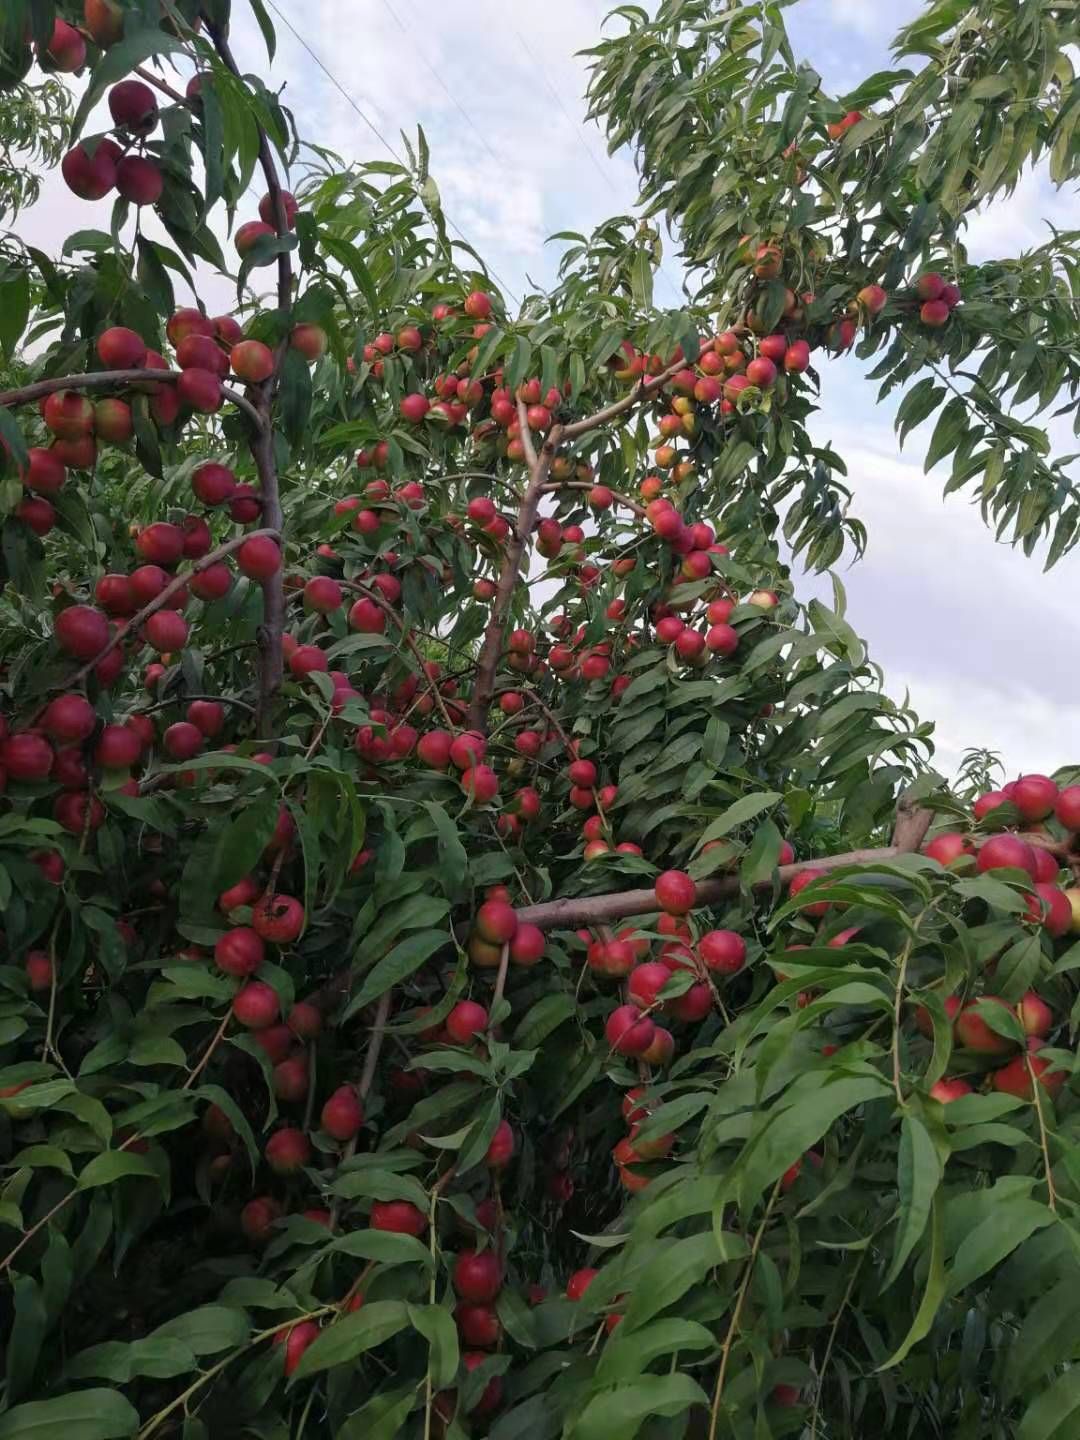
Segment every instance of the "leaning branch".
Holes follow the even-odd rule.
[[[681,358],[655,377],[641,380],[624,397],[592,415],[564,427],[561,439],[572,440],[608,423],[659,391],[680,371],[687,368],[687,361]]]
[[[0,393],[0,407],[9,408],[36,401],[60,390],[91,390],[120,388],[149,383],[176,383],[183,372],[179,370],[142,369],[133,369],[92,372],[38,380],[20,388]],[[258,410],[246,397],[230,387],[222,386],[222,393],[231,403],[244,412],[257,428],[264,427],[264,419]]]

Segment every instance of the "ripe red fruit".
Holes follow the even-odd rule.
[[[524,968],[536,963],[543,957],[546,947],[546,941],[543,931],[531,924],[519,924],[516,932],[510,944],[510,962]]]
[[[329,576],[315,576],[307,582],[304,589],[304,604],[307,609],[325,614],[330,613],[340,608],[343,602],[343,595],[340,585]]]
[[[151,615],[144,624],[143,631],[145,638],[152,648],[163,654],[177,651],[183,648],[188,639],[188,626],[183,617],[174,611],[163,609]]]
[[[790,881],[788,890],[789,898],[793,899],[807,887],[816,881],[826,876],[828,872],[822,869],[811,867],[797,873]],[[819,901],[805,904],[800,908],[807,915],[813,917],[819,917],[825,914],[829,908],[827,901]]]
[[[478,320],[485,320],[489,318],[492,312],[492,304],[491,297],[484,291],[472,291],[466,298],[464,302],[464,312],[471,318]]]
[[[187,711],[187,720],[200,731],[204,737],[211,738],[219,734],[223,728],[225,720],[225,709],[219,702],[199,700],[192,702]]]
[[[463,771],[482,762],[486,753],[486,739],[476,732],[466,731],[454,737],[449,749],[449,758],[458,769]]]
[[[1008,834],[998,834],[987,839],[980,848],[977,860],[977,869],[982,872],[1005,868],[1022,870],[1034,877],[1036,863],[1031,847],[1016,836]]]
[[[1072,909],[1067,895],[1057,885],[1038,881],[1034,887],[1034,893],[1029,897],[1026,918],[1040,924],[1052,938],[1059,938],[1070,931],[1072,921]]]
[[[416,747],[418,758],[431,768],[444,771],[448,768],[453,738],[446,730],[433,730],[421,735]]]
[[[106,369],[124,370],[138,368],[144,364],[147,353],[147,345],[135,331],[125,327],[117,326],[105,330],[98,338],[96,345],[98,356]]]
[[[1015,1049],[1015,1042],[993,1029],[982,1016],[988,1007],[995,1005],[1010,1010],[1006,1002],[997,996],[986,996],[978,1001],[971,1001],[960,1010],[954,1023],[954,1029],[957,1042],[965,1048],[979,1054],[1003,1054]]]
[[[72,73],[82,68],[86,59],[86,46],[84,38],[76,28],[61,19],[56,18],[50,38],[43,52],[39,47],[38,59],[43,69],[64,73]]]
[[[298,899],[279,893],[271,897],[266,895],[255,904],[252,914],[252,927],[261,938],[276,944],[287,944],[297,939],[303,931],[305,920],[304,908]]]
[[[47,429],[61,441],[78,442],[91,433],[94,421],[93,404],[84,396],[72,390],[61,390],[51,394],[46,398],[42,410],[42,417]]]
[[[498,1344],[502,1331],[496,1312],[487,1305],[460,1304],[455,1308],[454,1316],[462,1341],[468,1345],[483,1349],[492,1349]]]
[[[304,1100],[308,1092],[310,1081],[308,1060],[306,1054],[300,1054],[287,1057],[275,1065],[272,1074],[272,1088],[276,1097],[288,1103],[297,1103]]]
[[[322,1128],[333,1138],[343,1143],[352,1140],[359,1132],[364,1122],[365,1113],[354,1086],[346,1084],[335,1090],[323,1105],[320,1118]]]
[[[225,502],[231,496],[236,484],[235,474],[229,467],[213,462],[208,462],[201,465],[192,473],[191,480],[192,489],[199,500],[208,506],[216,506]]]
[[[1043,999],[1035,991],[1027,991],[1019,1003],[1021,1025],[1027,1035],[1045,1038],[1053,1027],[1053,1012]]]
[[[476,1035],[485,1032],[488,1022],[488,1012],[484,1007],[471,1000],[466,1000],[457,1003],[450,1011],[445,1022],[445,1030],[452,1041],[459,1045],[468,1045]]]
[[[246,977],[257,970],[265,958],[265,947],[259,935],[251,927],[239,927],[226,932],[216,943],[214,953],[215,964],[225,973],[240,978]],[[237,902],[232,897],[231,892],[226,891],[221,898],[230,897],[230,903],[220,905],[226,911],[234,907]]]
[[[249,578],[260,582],[268,579],[277,573],[281,566],[281,550],[277,542],[268,536],[254,536],[243,543],[236,552],[237,564],[241,572]]]
[[[1026,821],[1034,822],[1045,818],[1053,812],[1058,795],[1058,787],[1049,777],[1037,774],[1023,776],[1014,783],[1011,799],[1021,818]]]
[[[138,206],[153,205],[160,201],[164,188],[164,175],[156,163],[145,156],[127,155],[117,162],[116,188],[121,197]]]
[[[694,908],[696,897],[696,887],[691,877],[684,871],[670,870],[661,873],[655,883],[656,900],[660,908],[670,914],[677,915],[684,915]]]
[[[41,950],[35,950],[28,953],[25,960],[24,968],[28,984],[31,991],[38,991],[51,989],[53,981],[53,963],[48,953]]]
[[[567,1282],[565,1292],[566,1298],[572,1301],[579,1301],[584,1295],[593,1281],[600,1273],[598,1269],[592,1268],[583,1268],[572,1273]]]
[[[229,591],[232,585],[232,574],[226,562],[220,561],[192,575],[188,585],[191,593],[201,600],[211,601],[223,598]]]
[[[746,961],[746,944],[742,937],[732,930],[721,929],[710,931],[703,935],[698,944],[698,951],[703,962],[709,970],[728,975],[739,973]]]
[[[1073,785],[1060,790],[1055,802],[1055,814],[1057,819],[1067,830],[1074,831],[1080,830],[1080,785]]]
[[[107,138],[99,141],[91,149],[86,142],[81,142],[66,154],[61,163],[62,176],[71,191],[80,198],[87,200],[100,200],[115,186],[117,177],[117,163],[122,154],[119,146]]]
[[[296,1370],[304,1353],[318,1337],[320,1333],[319,1325],[313,1321],[303,1321],[282,1329],[274,1336],[274,1346],[283,1344],[285,1350],[284,1373],[289,1378]]]
[[[137,763],[143,752],[143,742],[137,730],[126,725],[112,724],[104,727],[99,737],[95,752],[97,763],[108,769],[128,769]]]
[[[265,1054],[271,1065],[276,1066],[286,1059],[292,1048],[295,1038],[285,1024],[276,1024],[255,1032],[253,1038]]]
[[[972,1088],[965,1080],[958,1078],[943,1078],[930,1087],[929,1093],[931,1097],[943,1104],[947,1104],[968,1094],[972,1093]]]
[[[87,660],[95,656],[109,643],[109,623],[107,617],[100,611],[88,605],[73,605],[62,611],[56,618],[54,626],[54,635],[59,646],[65,653],[78,659]]]
[[[276,1174],[283,1175],[295,1174],[310,1161],[312,1152],[309,1138],[299,1129],[287,1127],[275,1132],[268,1141],[264,1150],[264,1157],[268,1165]]]
[[[124,80],[112,87],[108,94],[108,105],[114,124],[139,135],[146,135],[156,125],[158,108],[154,92],[149,86],[138,80]]]
[[[945,866],[951,865],[959,860],[974,856],[974,846],[969,837],[959,832],[943,832],[935,837],[923,847],[923,854]]]
[[[256,384],[265,381],[274,373],[274,355],[268,346],[258,340],[240,340],[231,348],[226,364],[226,368],[231,368],[234,374],[249,384]]]
[[[360,633],[381,634],[386,630],[386,613],[371,599],[365,597],[356,601],[349,610],[348,620],[349,628]]]
[[[501,900],[487,900],[478,908],[475,921],[475,929],[482,939],[493,945],[501,945],[513,939],[518,927],[517,915],[512,906]]]
[[[648,1049],[654,1039],[655,1025],[649,1017],[643,1016],[635,1005],[624,1005],[616,1008],[609,1016],[605,1026],[605,1035],[610,1048],[620,1054],[628,1056],[641,1055]]]
[[[486,1153],[484,1162],[489,1169],[502,1169],[511,1161],[515,1150],[515,1139],[513,1130],[507,1121],[504,1119],[499,1121]]]
[[[370,1224],[373,1229],[392,1233],[407,1234],[418,1238],[427,1230],[428,1218],[426,1214],[410,1202],[400,1201],[378,1201],[373,1204],[370,1215]]]
[[[27,487],[42,494],[57,494],[62,488],[66,479],[66,467],[53,451],[40,447],[31,447],[28,451],[28,463],[21,473],[21,479]]]
[[[242,257],[246,257],[260,240],[268,237],[277,238],[277,232],[273,225],[259,221],[249,221],[238,227],[234,235],[234,245],[238,254]],[[260,266],[272,263],[275,256],[271,255],[257,262]]]
[[[477,765],[463,772],[460,781],[461,790],[475,803],[481,805],[490,803],[497,796],[499,789],[498,777],[493,769],[486,765]]]
[[[96,712],[84,695],[69,693],[57,697],[47,706],[39,721],[40,726],[50,738],[66,744],[78,743],[84,740],[92,733],[97,721]]]
[[[74,835],[82,835],[85,831],[98,829],[105,819],[105,810],[100,800],[83,790],[65,792],[56,799],[53,810],[54,818],[65,830]]]
[[[279,1003],[276,991],[270,985],[257,981],[250,981],[235,994],[232,1005],[233,1014],[239,1023],[246,1028],[256,1030],[264,1029],[277,1021],[279,1014]]]
[[[280,194],[285,220],[285,228],[290,229],[294,228],[296,217],[298,213],[298,203],[293,195],[285,190],[281,190]],[[265,194],[260,201],[258,211],[260,218],[265,224],[276,227],[277,219],[276,209],[273,198],[270,194]]]
[[[453,1268],[452,1276],[454,1288],[462,1299],[477,1304],[487,1304],[495,1300],[502,1285],[501,1269],[498,1258],[492,1249],[483,1251],[467,1250],[459,1254]]]
[[[221,377],[212,371],[201,367],[192,367],[182,370],[175,387],[177,396],[181,403],[200,413],[213,414],[220,409],[224,399]]]
[[[656,961],[637,965],[629,976],[627,987],[627,997],[634,1005],[643,1010],[650,1009],[656,1004],[658,995],[671,977],[671,970],[666,964]]]
[[[156,522],[139,531],[135,541],[135,547],[140,556],[149,563],[166,568],[174,567],[183,556],[184,532],[180,527],[166,522]]]
[[[162,737],[163,747],[172,759],[180,761],[190,759],[199,753],[203,747],[204,737],[202,731],[195,725],[187,721],[181,721],[169,726]]]
[[[950,312],[948,304],[942,300],[933,300],[922,304],[920,311],[920,318],[923,324],[930,328],[940,328],[946,324],[949,318]]]
[[[245,1205],[241,1211],[240,1222],[242,1233],[252,1242],[258,1244],[266,1243],[272,1236],[274,1223],[281,1217],[281,1209],[277,1201],[269,1197],[256,1197]]]

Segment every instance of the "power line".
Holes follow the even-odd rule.
[[[314,62],[392,157],[405,169],[409,168],[407,164],[319,56],[282,12],[275,0],[266,0],[270,7]],[[488,266],[488,271],[514,303],[520,306],[521,300],[492,268]],[[461,241],[471,249],[473,248],[467,238],[447,213],[446,222]]]

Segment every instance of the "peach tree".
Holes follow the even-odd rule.
[[[822,569],[865,538],[842,487],[842,459],[813,441],[812,414],[832,351],[876,352],[907,429],[948,399],[929,446],[1023,544],[1070,548],[1072,492],[1043,435],[1010,411],[1033,397],[1046,407],[1076,379],[1070,239],[992,267],[965,262],[962,217],[1048,153],[1058,180],[1073,177],[1068,6],[932,5],[901,42],[929,58],[921,74],[881,73],[838,103],[792,55],[777,8],[665,3],[597,51],[592,96],[617,142],[640,146],[645,209],[667,209],[689,266],[685,308],[662,312],[651,297],[661,242],[647,215],[569,237],[556,285],[510,310],[476,255],[449,238],[422,133],[407,166],[347,165],[299,142],[291,114],[233,57],[227,3],[14,0],[1,20],[3,83],[27,103],[43,73],[80,77],[61,171],[74,201],[115,197],[109,230],[76,229],[54,257],[5,237],[2,340],[15,375],[1,395],[0,812],[0,1309],[6,1366],[0,1439],[228,1434],[445,1437],[910,1435],[1065,1440],[1078,1420],[1075,1028],[1080,770],[993,785],[981,756],[951,788],[932,768],[932,726],[889,698],[843,607],[795,598],[790,549]],[[198,300],[227,268],[225,230],[238,257],[229,314]]]

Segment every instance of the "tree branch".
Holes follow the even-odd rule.
[[[649,398],[663,388],[671,378],[681,370],[688,368],[688,363],[684,357],[653,378],[640,380],[626,396],[588,417],[563,427],[561,436],[562,440],[571,440],[603,425],[629,410],[641,400]]]
[[[519,577],[526,545],[534,527],[539,504],[556,449],[565,433],[559,425],[552,427],[537,456],[529,439],[527,453],[533,452],[530,481],[522,500],[513,534],[508,541],[495,597],[481,647],[468,715],[468,728],[483,731],[494,690],[495,678],[503,646],[504,633],[515,587]],[[528,427],[523,425],[523,443]]]
[[[599,485],[602,489],[608,489],[614,503],[619,504],[630,509],[640,518],[644,518],[646,514],[645,507],[620,492],[616,492],[596,481],[565,480],[546,483],[543,488],[544,493],[552,493],[567,489],[591,490]]]
[[[183,372],[179,370],[163,370],[142,368],[136,369],[90,372],[39,380],[17,389],[0,393],[0,407],[8,408],[35,401],[60,390],[88,390],[122,388],[151,381],[155,383],[176,383]],[[266,424],[263,415],[246,397],[231,387],[222,385],[222,393],[230,402],[243,411],[257,428]]]

